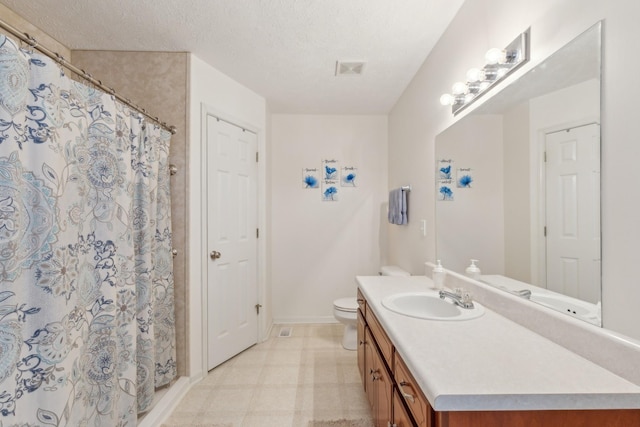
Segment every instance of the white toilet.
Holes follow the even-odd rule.
[[[343,347],[348,350],[357,350],[357,315],[358,305],[356,297],[337,298],[333,303],[334,311],[334,316],[337,320],[345,325],[342,343]],[[387,276],[410,276],[409,273],[395,266],[383,266],[380,271],[380,275]]]

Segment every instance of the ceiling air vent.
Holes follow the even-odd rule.
[[[356,62],[357,61],[351,61],[347,62],[337,61],[336,64],[335,76],[348,76],[361,75],[363,71],[365,66],[365,62],[360,61]]]

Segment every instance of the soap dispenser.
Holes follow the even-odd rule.
[[[471,278],[477,280],[479,279],[481,274],[481,270],[477,267],[475,263],[479,261],[475,259],[471,259],[471,265],[468,266],[465,271],[466,275]]]
[[[437,260],[437,265],[433,268],[432,273],[432,279],[434,283],[436,289],[441,290],[442,288],[443,290],[446,273],[442,265],[440,260]]]

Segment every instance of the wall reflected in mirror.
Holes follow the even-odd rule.
[[[447,269],[463,273],[472,259],[477,259],[481,274],[480,280],[503,290],[591,323],[601,325],[600,155],[601,39],[601,24],[599,22],[436,137],[436,205],[437,257]],[[447,167],[448,177],[439,170]]]

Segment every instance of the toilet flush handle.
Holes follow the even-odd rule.
[[[211,251],[210,254],[210,258],[213,260],[219,259],[221,257],[221,253],[217,251]]]

